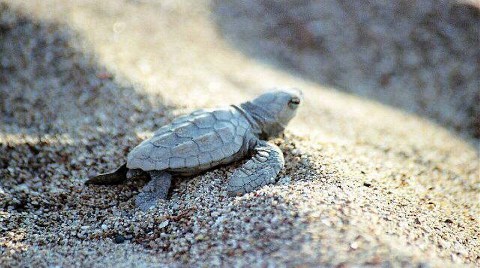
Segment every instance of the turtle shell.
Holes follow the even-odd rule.
[[[233,106],[221,109],[211,110],[198,110],[188,115],[177,118],[170,124],[164,126],[155,132],[153,137],[144,141],[128,154],[127,167],[131,169],[154,170],[165,170],[182,173],[194,173],[202,171],[219,164],[223,164],[242,157],[248,152],[248,142],[245,142],[250,130],[250,124]]]

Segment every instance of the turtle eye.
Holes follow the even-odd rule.
[[[288,104],[289,107],[293,109],[297,108],[300,103],[300,99],[296,97],[294,97],[291,99],[290,100]]]

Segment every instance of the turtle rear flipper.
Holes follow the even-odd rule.
[[[151,171],[149,172],[151,179],[151,181],[145,185],[140,193],[136,196],[135,201],[136,206],[143,211],[147,211],[149,208],[154,207],[159,199],[166,199],[171,185],[172,175],[166,172],[162,171]]]
[[[92,185],[90,184],[99,185],[110,185],[117,184],[121,183],[127,179],[127,176],[126,176],[128,169],[124,163],[123,165],[116,169],[115,171],[107,173],[103,173],[88,179],[85,183],[87,185]]]

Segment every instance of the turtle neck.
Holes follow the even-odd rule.
[[[286,127],[280,123],[271,112],[267,110],[263,107],[256,105],[249,101],[247,102],[243,103],[239,107],[235,106],[247,119],[251,124],[255,134],[262,139],[267,139],[272,136],[274,136],[278,133],[282,132]]]

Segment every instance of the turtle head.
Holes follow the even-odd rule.
[[[250,102],[247,102],[241,105],[253,118],[258,125],[258,129],[259,135],[262,139],[266,139],[277,136],[282,133],[290,121],[295,115],[298,108],[303,100],[303,95],[301,91],[297,89],[285,89],[281,90],[277,90],[268,92],[261,95]]]

